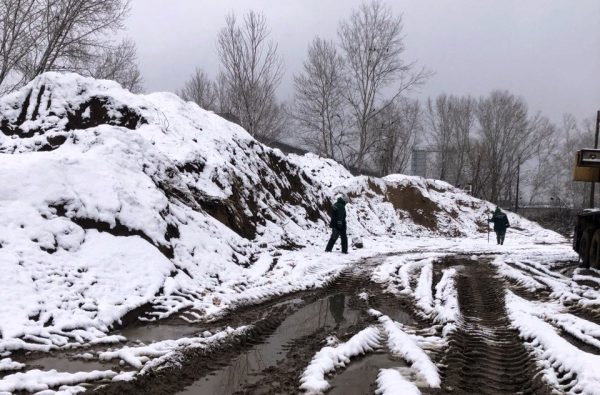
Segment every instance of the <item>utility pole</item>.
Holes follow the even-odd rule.
[[[596,125],[595,134],[595,139],[594,148],[597,149],[598,147],[598,142],[600,130],[600,109],[597,113]],[[594,208],[595,204],[595,182],[591,183],[590,204],[590,208]]]
[[[517,175],[516,186],[516,193],[515,204],[515,208],[514,212],[517,213],[518,213],[519,201],[519,194],[520,174],[520,162],[521,158],[519,156],[518,159]]]

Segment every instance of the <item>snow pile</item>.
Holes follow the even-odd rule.
[[[330,386],[325,377],[326,374],[346,365],[352,357],[366,353],[380,347],[380,337],[379,330],[375,327],[368,327],[355,335],[349,340],[334,347],[329,346],[322,349],[314,356],[310,364],[304,371],[300,380],[301,384],[300,389],[304,390],[306,394],[319,394],[325,392]]]
[[[293,251],[282,256],[281,250],[321,251],[328,232],[328,215],[332,198],[338,191],[349,194],[348,219],[351,236],[365,239],[366,248],[379,236],[393,246],[395,235],[473,236],[485,231],[488,205],[443,182],[403,176],[389,176],[382,179],[352,176],[340,164],[313,156],[288,156],[259,144],[240,127],[171,94],[133,95],[113,82],[89,79],[73,74],[46,73],[20,90],[0,99],[0,200],[0,259],[4,263],[0,280],[0,352],[22,349],[45,351],[68,345],[120,341],[105,334],[119,322],[127,323],[129,313],[140,307],[151,308],[147,319],[162,318],[184,310],[191,320],[218,314],[236,303],[259,301],[276,294],[323,284],[351,260],[320,256],[309,264],[299,263]],[[557,236],[509,213],[513,231],[547,242],[558,240]]]

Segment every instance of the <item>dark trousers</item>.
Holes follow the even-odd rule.
[[[339,230],[335,228],[332,228],[332,233],[328,243],[326,247],[326,252],[328,252],[332,251],[334,245],[339,237],[341,237],[341,242],[342,250],[343,254],[348,252],[348,242],[347,238],[346,229]]]
[[[497,240],[497,244],[503,245],[505,237],[505,232],[496,231]]]

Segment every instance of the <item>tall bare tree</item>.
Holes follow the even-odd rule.
[[[540,134],[543,130],[543,118],[538,114],[531,118],[528,117],[528,110],[525,101],[505,91],[494,91],[488,97],[480,99],[477,110],[477,116],[480,128],[480,141],[489,174],[489,179],[483,194],[487,199],[496,202],[502,199],[511,199],[514,192],[513,185],[521,165],[531,158],[535,150]]]
[[[185,84],[183,88],[177,92],[182,99],[189,101],[193,101],[201,107],[208,110],[217,110],[218,102],[218,94],[216,85],[201,68],[196,68],[195,72]]]
[[[89,67],[87,74],[95,78],[102,79],[110,79],[118,82],[125,88],[135,93],[141,92],[143,88],[143,80],[137,62],[137,56],[135,42],[125,39],[114,47],[109,47],[103,50]]]
[[[307,58],[304,63],[302,72],[294,77],[295,97],[293,116],[304,133],[304,142],[320,155],[344,162],[344,147],[347,137],[344,126],[345,88],[345,81],[343,71],[343,59],[338,53],[335,44],[316,37],[309,46]]]
[[[42,10],[38,0],[2,0],[0,3],[0,94],[7,93],[23,83],[26,77],[22,73],[18,73],[19,68],[28,55],[34,50],[40,32],[36,30],[40,24],[40,19],[42,15]]]
[[[559,132],[558,128],[545,117],[541,117],[535,127],[538,129],[536,139],[530,161],[525,170],[523,180],[529,186],[529,200],[530,204],[537,202],[547,202],[551,198],[560,201],[561,197],[556,194],[556,188],[559,182],[561,170],[561,162],[556,160],[560,141],[558,134]]]
[[[371,153],[372,159],[380,175],[383,176],[394,173],[401,173],[405,171],[408,165],[412,150],[422,130],[422,121],[420,103],[416,100],[412,100],[401,98],[391,105],[379,113],[376,119],[376,125],[380,128],[378,141],[375,146],[375,150]]]
[[[355,163],[359,168],[363,166],[365,159],[377,140],[377,128],[373,127],[372,122],[379,112],[391,105],[393,101],[405,92],[423,83],[430,74],[423,69],[414,72],[414,64],[405,62],[402,58],[405,48],[402,36],[402,18],[393,14],[391,8],[378,0],[363,4],[350,15],[349,19],[341,22],[338,32],[347,67],[349,82],[348,98],[357,132],[357,145],[355,155]],[[390,92],[390,96],[384,97],[384,91]]]
[[[244,16],[242,23],[238,24],[235,14],[230,14],[226,19],[226,26],[218,33],[217,48],[221,63],[222,79],[225,83],[228,101],[234,113],[239,119],[242,126],[252,135],[264,141],[274,140],[281,132],[282,112],[280,106],[276,101],[275,91],[280,82],[284,70],[283,61],[277,50],[277,45],[269,39],[270,34],[264,15],[251,11]]]
[[[87,75],[118,79],[125,87],[137,90],[141,87],[141,77],[135,61],[135,47],[133,42],[127,40],[115,44],[112,34],[123,27],[123,22],[129,10],[129,0],[1,0],[0,5],[0,91],[10,91],[46,71],[74,71]]]
[[[428,99],[426,105],[425,117],[429,136],[438,153],[437,158],[437,166],[439,178],[458,185],[465,181],[467,177],[466,173],[472,135],[474,134],[476,101],[470,97],[459,97],[442,94],[434,100]]]
[[[123,22],[129,10],[129,0],[40,0],[44,5],[39,29],[41,33],[34,50],[27,58],[24,68],[25,75],[30,79],[46,71],[55,70],[76,70],[80,67],[84,68],[98,53],[98,48],[110,46],[110,41],[107,37],[108,33],[115,32],[123,27]]]

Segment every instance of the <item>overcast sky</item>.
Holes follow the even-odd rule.
[[[533,111],[539,110],[557,122],[563,113],[569,112],[580,118],[592,118],[600,107],[600,0],[389,0],[388,5],[403,16],[406,51],[405,58],[434,71],[434,75],[421,90],[420,97],[436,96],[441,93],[484,95],[495,89],[506,89],[525,98]],[[215,44],[218,31],[224,26],[225,16],[232,10],[240,16],[250,8],[264,13],[286,65],[286,73],[278,92],[283,100],[293,96],[292,77],[301,70],[308,44],[317,34],[323,38],[336,40],[337,24],[362,2],[358,0],[220,0],[211,1],[187,0],[133,0],[131,15],[127,23],[128,34],[137,43],[139,60],[147,91],[173,91],[180,88],[196,67],[201,67],[212,77],[216,76],[219,65]]]

